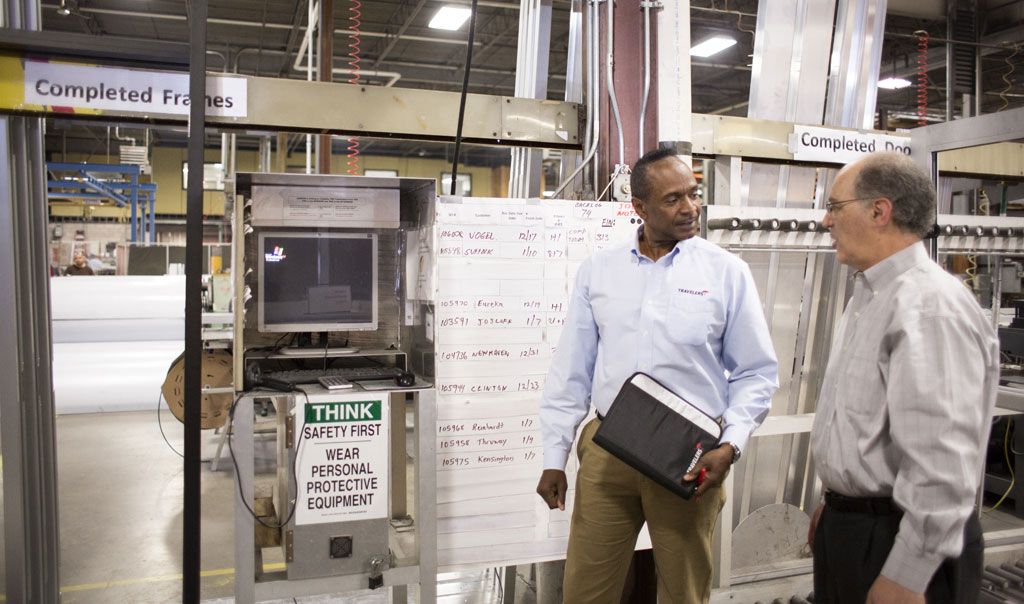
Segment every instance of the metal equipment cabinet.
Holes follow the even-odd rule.
[[[408,599],[407,585],[419,583],[419,602],[435,601],[437,568],[436,539],[435,437],[433,431],[436,416],[434,388],[390,390],[391,488],[388,493],[391,524],[388,531],[388,542],[394,558],[390,568],[383,569],[383,586],[392,588],[393,601],[400,602]],[[235,498],[236,603],[247,604],[268,599],[336,593],[369,588],[370,572],[364,572],[305,579],[287,579],[287,571],[264,574],[257,582],[255,565],[257,558],[255,549],[253,507],[254,498],[253,427],[254,418],[252,402],[257,398],[272,398],[280,409],[290,409],[303,400],[301,395],[268,391],[255,391],[242,394],[235,408],[233,447],[240,487]],[[413,515],[415,540],[411,552],[404,548],[395,529],[406,517],[406,445],[405,410],[407,393],[412,393],[413,417],[415,508]],[[311,398],[324,397],[328,392],[316,385],[307,389]],[[281,517],[287,515],[289,508],[280,510]],[[282,505],[293,506],[293,501],[285,501]]]

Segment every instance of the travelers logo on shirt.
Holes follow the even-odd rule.
[[[677,292],[698,296],[706,296],[709,292],[709,290],[695,290],[682,288],[678,288]]]

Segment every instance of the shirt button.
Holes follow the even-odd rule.
[[[647,336],[649,332],[648,331],[644,331],[643,334],[645,336]]]
[[[855,314],[854,312],[855,317],[859,317],[860,316],[860,312],[859,311],[855,311]]]

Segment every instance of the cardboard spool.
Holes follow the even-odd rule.
[[[228,387],[232,385],[232,354],[224,350],[208,350],[201,353],[201,387]],[[165,400],[171,412],[180,422],[184,423],[184,353],[173,361],[161,389]],[[220,393],[218,394],[206,394],[201,397],[201,429],[212,429],[222,427],[227,419],[232,399],[232,393]]]

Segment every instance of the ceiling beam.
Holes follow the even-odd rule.
[[[425,4],[427,0],[419,0],[418,4],[414,7],[392,39],[388,43],[386,47],[380,52],[371,69],[377,69],[382,62],[402,37]]]
[[[308,0],[297,0],[291,29],[285,47],[284,52],[286,57],[290,57],[296,50],[296,46],[301,35],[303,19],[307,12],[306,7]],[[288,70],[288,60],[282,62],[282,66],[278,73],[279,77],[287,76]]]

